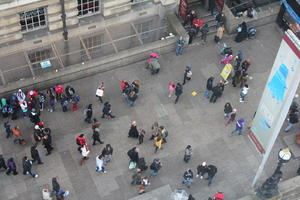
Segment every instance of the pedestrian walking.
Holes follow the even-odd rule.
[[[215,175],[216,175],[217,171],[217,167],[213,165],[208,165],[207,169],[208,177],[205,179],[208,180],[208,186],[210,186]]]
[[[161,136],[157,136],[159,137],[154,138],[155,143],[154,141],[155,150],[154,153],[158,153],[157,152],[158,149],[162,149],[162,144],[163,140]]]
[[[217,33],[214,38],[215,42],[218,43],[221,41],[225,31],[225,27],[226,26],[222,25],[218,27],[217,32]]]
[[[229,120],[225,123],[225,127],[226,126],[231,123],[235,121],[235,120],[237,109],[233,109],[231,113],[229,113]]]
[[[37,162],[39,164],[43,164],[43,163],[40,158],[39,151],[38,153],[37,147],[38,146],[35,145],[31,146],[31,153],[32,161],[33,163]]]
[[[186,42],[181,35],[178,40],[176,42],[177,46],[176,47],[176,53],[177,57],[178,55],[182,55],[183,49],[183,47]]]
[[[227,102],[224,107],[224,116],[225,120],[227,118],[229,118],[230,114],[233,110],[231,104],[228,102]]]
[[[247,94],[249,89],[248,84],[245,84],[240,93],[240,102],[244,102],[244,98],[245,98]]]
[[[192,70],[191,72],[192,68],[191,66],[187,66],[184,72],[184,76],[182,85],[185,85],[186,81],[186,80],[190,81],[192,77]]]
[[[52,188],[57,200],[63,200],[65,196],[68,196],[69,195],[69,191],[65,191],[61,190],[60,184],[58,182],[56,177],[53,177],[52,180]]]
[[[164,143],[168,143],[167,142],[166,138],[168,137],[168,133],[167,129],[163,126],[160,126],[160,134],[158,134],[162,137],[162,141],[163,145]]]
[[[106,163],[104,161],[105,156],[102,154],[100,156],[99,154],[96,158],[96,172],[106,173]]]
[[[27,158],[29,157],[25,156],[24,156],[22,161],[23,169],[23,174],[25,175],[30,174],[32,177],[37,178],[38,176],[38,174],[37,174],[33,172],[32,173],[31,167],[32,169],[32,161]]]
[[[183,158],[184,162],[188,163],[191,158],[192,154],[192,149],[191,145],[187,145],[186,149],[185,147],[184,160]]]
[[[134,147],[128,151],[127,154],[129,156],[130,160],[130,162],[133,162],[137,164],[139,160],[139,148],[135,147]]]
[[[87,161],[89,159],[88,155],[90,152],[87,145],[85,143],[81,148],[81,153],[82,157],[80,161],[80,165],[83,165],[86,159]]]
[[[217,192],[214,196],[212,200],[224,200],[225,198],[224,194],[221,192]]]
[[[40,113],[38,110],[37,112],[35,108],[32,108],[30,113],[29,114],[30,121],[34,124],[38,124],[41,120],[40,119]]]
[[[16,164],[13,159],[14,158],[9,158],[7,161],[7,166],[8,168],[6,172],[7,175],[10,175],[11,172],[13,172],[13,175],[17,175],[18,174],[16,166]]]
[[[155,158],[150,166],[150,168],[152,171],[151,175],[149,175],[153,177],[158,175],[158,171],[161,169],[162,165],[161,161],[159,160],[161,159]]]
[[[237,132],[238,132],[238,135],[242,135],[242,133],[244,126],[245,120],[242,118],[236,121],[236,126],[235,131],[234,129],[231,133],[231,135]]]
[[[213,86],[213,83],[214,77],[211,77],[207,80],[206,87],[204,94],[204,97],[208,99],[210,98],[210,94],[212,90]]]
[[[7,170],[7,167],[4,159],[2,154],[0,154],[0,169],[4,168],[4,170]]]
[[[101,103],[103,103],[104,89],[104,84],[105,83],[101,82],[98,87],[96,91],[96,96]]]
[[[138,138],[139,144],[138,142],[139,145],[143,143],[143,141],[145,134],[146,133],[144,129],[140,129],[138,133]]]
[[[99,126],[102,124],[96,120],[98,119],[94,119],[94,123],[92,125],[93,134],[92,136],[93,140],[93,144],[91,145],[96,145],[96,142],[100,142],[98,143],[102,144],[105,142],[101,141],[100,136],[100,130]]]
[[[36,143],[36,144],[41,141],[44,135],[44,134],[43,130],[38,126],[40,125],[35,125],[34,128],[34,133],[33,137],[34,135],[34,139]]]
[[[56,111],[55,110],[55,96],[50,94],[49,99],[49,101],[50,109],[47,110],[50,112]]]
[[[15,143],[13,144],[19,143],[20,145],[24,145],[25,143],[24,139],[22,139],[21,131],[19,127],[20,126],[15,126],[12,130],[12,134],[13,134],[15,138],[13,142]]]
[[[126,100],[128,105],[130,106],[134,106],[134,104],[138,97],[135,91],[131,91],[129,94],[128,96],[127,94]]]
[[[72,86],[68,85],[67,85],[65,89],[65,94],[69,102],[70,101],[72,100],[72,99],[75,95],[75,90]]]
[[[131,125],[130,129],[128,133],[128,137],[137,138],[138,138],[139,134],[138,130],[137,129],[137,122],[135,121],[134,120],[131,124]]]
[[[215,103],[218,98],[222,95],[222,90],[219,84],[215,86],[212,88],[212,91],[213,93],[210,99],[210,103]]]
[[[80,100],[80,96],[78,95],[74,95],[71,100],[72,104],[72,108],[73,112],[76,112],[78,109],[78,104]]]
[[[12,134],[11,126],[10,125],[9,121],[5,121],[7,122],[4,122],[4,126],[6,134],[6,138],[9,138]]]
[[[141,183],[138,187],[138,190],[139,194],[142,194],[146,192],[146,189],[150,184],[148,177],[145,176],[141,178]]]
[[[102,155],[104,155],[104,159],[105,163],[106,163],[110,162],[111,158],[111,157],[113,154],[113,149],[111,145],[110,144],[106,144],[106,146],[104,147],[102,151]]]
[[[178,101],[180,96],[183,92],[183,88],[181,84],[179,83],[178,82],[175,89],[175,94],[176,98],[175,101],[175,105]]]
[[[81,135],[77,136],[76,141],[76,143],[78,146],[77,150],[81,153],[81,149],[86,143],[86,139],[84,138],[84,134],[79,134]]]
[[[113,118],[115,118],[114,114],[113,116],[112,113],[111,104],[109,102],[105,102],[104,105],[102,112],[103,112],[102,117],[103,118],[107,117],[108,119]]]
[[[52,137],[50,133],[46,134],[45,132],[45,135],[44,135],[42,140],[43,142],[44,147],[46,150],[47,151],[46,156],[50,155],[53,149],[52,144]]]
[[[62,108],[62,110],[63,112],[67,112],[68,111],[67,107],[69,103],[68,100],[68,98],[63,94],[61,97],[60,101]]]
[[[22,111],[23,117],[26,117],[27,115],[28,110],[28,106],[26,101],[21,101],[23,102],[19,101],[19,105]]]
[[[208,32],[209,32],[209,28],[207,23],[206,22],[200,30],[201,34],[201,36],[202,44],[206,44],[206,40]]]
[[[208,3],[208,12],[209,10],[212,16],[214,15],[214,11],[216,6],[215,0],[209,0]]]
[[[169,81],[169,84],[167,88],[168,88],[169,92],[168,98],[169,97],[170,98],[174,95],[175,89],[176,88],[175,83],[171,81],[170,83]]]
[[[158,123],[159,122],[154,122],[152,126],[151,125],[152,134],[149,140],[152,140],[156,137],[160,135],[161,131],[160,127]]]
[[[88,123],[92,123],[92,114],[93,116],[92,104],[87,105],[89,106],[84,110],[84,113],[86,117],[84,121]]]
[[[37,94],[39,95],[38,98],[40,111],[43,111],[45,106],[46,99],[46,95],[44,93],[40,92]]]
[[[206,162],[202,162],[202,164],[197,166],[197,173],[196,178],[199,178],[200,176],[200,179],[203,179],[203,177],[207,172],[208,174],[208,169],[207,164]]]
[[[285,129],[284,131],[287,132],[297,123],[299,122],[298,116],[298,112],[290,112],[289,114],[288,121],[289,121],[288,125]]]
[[[186,187],[190,188],[193,182],[193,173],[191,169],[188,169],[184,172],[183,176],[182,185],[183,183]]]

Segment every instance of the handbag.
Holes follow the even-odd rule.
[[[129,169],[133,169],[136,168],[137,163],[132,161],[130,161],[129,165]]]
[[[98,88],[96,91],[96,96],[102,97],[104,92],[103,90]]]

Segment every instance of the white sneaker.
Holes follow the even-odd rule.
[[[103,173],[107,173],[107,171],[103,171]]]
[[[62,195],[64,196],[68,196],[69,195],[69,191],[64,191],[66,192]]]
[[[199,175],[197,173],[196,178],[199,178]]]
[[[37,173],[34,177],[34,178],[38,178],[38,174]]]
[[[200,179],[203,179],[203,176],[200,176]]]

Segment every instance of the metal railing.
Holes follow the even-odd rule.
[[[104,38],[109,38],[100,44],[97,44],[90,47],[86,46],[83,40],[85,36],[78,36],[74,38],[71,38],[67,41],[62,40],[53,42],[49,45],[36,47],[35,49],[28,49],[23,51],[15,52],[10,55],[0,57],[0,82],[3,86],[8,83],[29,78],[34,78],[48,72],[52,72],[55,73],[65,68],[91,60],[113,54],[117,53],[123,50],[141,46],[147,43],[159,40],[160,38],[169,35],[168,26],[162,26],[148,30],[150,31],[139,32],[132,30],[130,26],[137,27],[132,22],[121,26],[128,25],[127,29],[130,31],[130,35],[125,36],[118,38],[112,39],[110,30],[110,27],[107,27],[107,32],[104,31]],[[51,56],[46,58],[46,59],[35,62],[31,62],[28,56],[28,52],[33,52],[37,49],[44,49],[49,47],[51,51]],[[49,60],[52,66],[48,68],[41,68],[40,63],[47,60]],[[149,38],[143,40],[140,36],[144,34],[149,34]],[[90,37],[96,36],[100,32],[99,31],[87,36]],[[13,60],[16,60],[17,64],[13,64]],[[12,61],[7,59],[9,58],[13,58]],[[5,64],[9,62],[9,66]]]

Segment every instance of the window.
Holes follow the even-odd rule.
[[[141,40],[144,42],[148,39],[150,38],[150,32],[149,32],[152,28],[153,23],[152,23],[153,21],[152,20],[138,24],[135,25],[138,32],[139,33],[141,33]]]
[[[78,16],[82,16],[92,14],[98,12],[99,12],[100,8],[99,10],[99,0],[78,0]]]
[[[101,44],[103,43],[104,39],[104,34],[102,33],[100,34],[95,35],[85,38],[83,38],[83,42],[88,50],[91,56],[92,57],[96,57],[100,55],[101,49]],[[83,50],[83,47],[82,48]]]
[[[25,12],[19,14],[20,18],[21,31],[27,32],[32,30],[39,29],[46,26],[47,25],[46,21],[46,17],[45,8],[39,8],[37,9]]]
[[[33,62],[33,67],[36,68],[40,68],[41,66],[40,67],[40,62],[43,61],[48,60],[53,57],[52,49],[50,48],[46,48],[48,49],[43,49],[29,53],[28,54],[29,59],[32,64]]]

